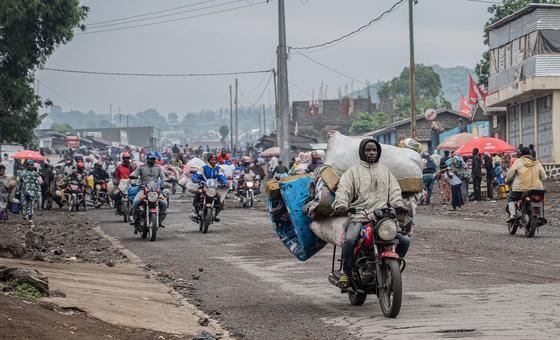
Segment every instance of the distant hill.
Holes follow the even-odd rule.
[[[473,70],[463,66],[459,66],[450,68],[446,68],[438,65],[433,65],[431,66],[434,70],[439,75],[442,82],[443,91],[446,99],[452,103],[454,109],[459,109],[459,102],[461,94],[468,96],[469,89],[468,76],[470,72],[476,80],[476,77]]]

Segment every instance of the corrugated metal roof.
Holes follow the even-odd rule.
[[[495,23],[490,25],[485,28],[488,31],[494,30],[499,28],[529,13],[534,11],[539,8],[548,9],[552,8],[555,9],[560,9],[560,5],[554,4],[537,4],[533,3],[514,13],[500,20]]]

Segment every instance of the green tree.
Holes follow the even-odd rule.
[[[71,132],[73,128],[70,124],[66,123],[53,123],[50,128],[53,130],[54,130],[61,133],[66,133]]]
[[[491,14],[491,18],[486,23],[485,27],[489,26],[523,8],[531,3],[539,3],[560,4],[560,0],[502,0],[502,4],[495,4],[489,7],[487,11]],[[490,68],[488,51],[485,51],[482,56],[481,60],[476,65],[475,71],[479,79],[479,83],[487,87],[488,85],[488,81]],[[484,44],[488,45],[489,41],[488,32],[484,28]]]
[[[88,8],[79,5],[79,0],[51,0],[47,1],[29,0],[1,0],[0,5],[0,122],[0,141],[12,143],[29,144],[33,138],[33,131],[39,124],[42,118],[39,114],[39,107],[51,104],[50,101],[44,101],[34,92],[35,70],[43,65],[58,46],[71,40],[74,34],[74,30],[87,15]]]
[[[451,108],[451,104],[444,98],[442,90],[442,83],[438,74],[434,71],[432,67],[419,64],[416,68],[416,78],[417,112],[422,113],[429,108]],[[405,68],[399,76],[388,82],[384,83],[379,92],[379,96],[382,101],[392,101],[394,106],[394,113],[393,118],[403,118],[410,117],[410,97],[409,74],[409,68]]]
[[[219,127],[219,132],[221,136],[221,142],[224,143],[226,139],[226,138],[229,134],[229,129],[227,125],[223,125]]]
[[[358,135],[373,131],[384,127],[390,123],[391,119],[386,113],[382,112],[377,112],[370,114],[367,112],[359,112],[357,115],[357,119],[353,122],[350,129],[350,133],[353,135]]]

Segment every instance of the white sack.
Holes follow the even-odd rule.
[[[337,246],[342,247],[345,239],[345,235],[346,229],[345,227],[349,220],[349,217],[336,217],[332,218],[328,218],[315,221],[311,222],[310,228],[317,237],[328,243],[333,244]]]
[[[233,178],[233,175],[235,167],[234,165],[222,164],[224,165],[219,165],[220,167],[223,171],[226,177],[226,178],[230,179]]]
[[[196,157],[188,161],[186,165],[192,168],[199,168],[205,165],[206,163],[201,159]]]
[[[388,167],[391,172],[397,179],[412,178],[422,178],[422,171],[423,165],[421,156],[415,151],[390,145],[381,144],[382,151],[381,156],[380,163]],[[335,131],[329,138],[325,164],[329,165],[340,171],[344,172],[354,165],[359,164],[360,160],[358,151],[360,143],[364,137],[349,137]]]

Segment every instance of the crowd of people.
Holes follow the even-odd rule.
[[[486,152],[481,154],[477,148],[473,149],[472,156],[462,156],[457,153],[453,154],[449,151],[445,151],[443,155],[436,154],[430,155],[425,151],[422,156],[424,162],[423,173],[423,181],[424,191],[422,204],[429,205],[433,203],[434,188],[437,184],[440,193],[441,204],[450,204],[452,210],[461,210],[465,203],[471,201],[475,202],[484,200],[505,199],[507,192],[515,192],[517,188],[512,188],[513,178],[508,181],[508,177],[515,173],[522,164],[532,162],[540,167],[542,175],[539,179],[544,178],[544,170],[536,158],[536,151],[532,144],[527,147],[520,144],[515,154],[506,153],[492,154]],[[483,182],[486,184],[484,189]]]

